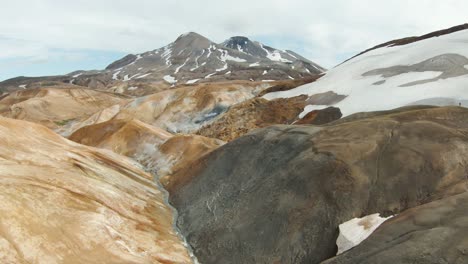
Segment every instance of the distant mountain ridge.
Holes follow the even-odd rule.
[[[258,80],[271,80],[303,78],[303,77],[322,73],[325,69],[309,60],[293,52],[275,49],[257,42],[252,41],[245,37],[233,37],[220,44],[216,44],[203,36],[193,32],[189,32],[178,37],[175,41],[164,47],[151,51],[139,54],[132,54],[110,64],[106,69],[114,72],[113,79],[125,80],[138,78],[162,79],[172,84],[179,83],[193,83],[203,81],[203,79],[226,80],[235,79],[247,80],[251,79]]]
[[[204,82],[210,82],[238,80],[265,81],[308,78],[324,72],[324,68],[292,51],[276,49],[241,36],[235,36],[219,44],[213,42],[207,38],[194,32],[190,32],[181,35],[173,42],[163,47],[150,51],[138,54],[130,54],[108,65],[104,70],[84,71],[76,71],[66,75],[58,76],[34,77],[17,77],[0,83],[0,90],[7,91],[30,88],[29,84],[36,82],[42,82],[47,81],[68,83],[93,88],[100,88],[112,86],[122,82],[129,83],[158,83],[169,86],[186,85]]]

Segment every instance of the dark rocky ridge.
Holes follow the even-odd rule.
[[[137,56],[132,54],[130,54],[112,63],[105,68],[107,70],[117,69],[129,64],[133,62],[137,59]]]
[[[335,255],[338,225],[353,218],[378,213],[385,215],[397,214],[416,206],[466,191],[468,167],[468,109],[455,107],[437,108],[419,107],[377,113],[369,118],[349,120],[341,123],[321,127],[307,126],[275,126],[259,130],[229,143],[175,174],[173,180],[167,187],[171,195],[171,202],[179,210],[178,224],[201,263],[318,263]]]

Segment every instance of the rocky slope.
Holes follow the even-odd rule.
[[[151,175],[143,171],[134,161],[108,151],[83,146],[64,139],[43,126],[23,121],[0,117],[0,154],[1,158],[0,167],[0,263],[191,263],[188,252],[173,227],[173,211],[165,202],[163,194],[154,182]]]
[[[76,86],[58,86],[17,91],[6,96],[0,100],[0,114],[11,118],[22,119],[46,125],[65,137],[69,136],[80,128],[101,123],[110,120],[138,120],[173,133],[195,133],[204,126],[211,126],[203,130],[206,135],[224,140],[229,140],[244,134],[253,129],[273,124],[290,124],[295,121],[298,114],[305,105],[303,100],[291,99],[283,99],[272,102],[256,97],[266,89],[274,87],[294,87],[309,80],[294,81],[290,80],[270,83],[242,81],[223,83],[206,83],[176,88],[142,97],[132,98],[116,94],[80,88]],[[232,131],[231,136],[226,134],[227,129]],[[209,125],[214,122],[213,126]]]
[[[146,123],[163,129],[173,133],[190,133],[213,121],[225,112],[232,106],[254,97],[258,93],[269,86],[268,84],[247,82],[248,83],[212,84],[208,83],[199,85],[195,87],[189,87],[177,88],[134,99],[121,108],[119,112],[115,115],[114,119],[137,119]]]
[[[292,97],[304,94],[311,97],[319,94],[332,93],[336,95],[336,100],[325,102],[308,102],[302,115],[314,110],[332,106],[339,107],[345,116],[358,112],[384,110],[409,105],[419,105],[423,104],[444,106],[445,105],[457,105],[468,106],[468,98],[466,94],[466,84],[468,80],[468,51],[465,46],[468,39],[468,26],[463,25],[450,29],[436,32],[419,37],[409,38],[389,42],[388,45],[380,45],[361,54],[328,71],[325,75],[315,82],[287,91],[270,93],[263,96],[267,99]]]
[[[64,76],[38,77],[32,78],[20,77],[0,82],[0,91],[6,92],[43,86],[43,83],[54,84],[64,82],[97,89],[110,90],[131,94],[140,91],[139,95],[148,94],[148,90],[153,92],[164,90],[176,85],[188,85],[196,83],[236,80],[243,80],[266,81],[309,78],[325,71],[322,67],[291,51],[279,50],[248,39],[244,37],[233,37],[222,43],[217,44],[194,32],[191,32],[180,36],[173,42],[164,47],[154,50],[135,55],[131,54],[110,64],[105,70],[85,71],[77,71]]]
[[[305,105],[304,95],[291,98],[274,100],[270,101],[257,97],[232,106],[229,110],[218,118],[212,123],[204,126],[195,133],[208,137],[217,138],[226,141],[231,141],[247,133],[256,129],[265,127],[276,124],[290,124],[297,120],[297,116],[301,113]]]
[[[468,109],[455,107],[443,108],[420,108],[399,109],[385,113],[375,113],[372,117],[351,119],[321,127],[309,126],[275,126],[259,130],[237,139],[214,151],[190,166],[174,174],[168,187],[172,203],[179,211],[178,224],[201,263],[318,263],[335,255],[338,225],[353,218],[378,213],[387,216],[397,214],[407,209],[439,199],[467,191],[468,155]]]

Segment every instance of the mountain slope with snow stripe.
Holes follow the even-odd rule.
[[[330,70],[316,82],[287,91],[266,94],[263,98],[270,99],[292,97],[305,94],[310,96],[328,92],[332,92],[347,97],[332,105],[340,108],[344,115],[349,115],[357,112],[368,111],[385,110],[416,103],[423,104],[447,105],[460,104],[468,107],[468,30],[462,30],[456,32],[403,45],[384,47],[371,50],[344,63]],[[312,103],[305,109],[310,111],[316,108],[316,104]]]

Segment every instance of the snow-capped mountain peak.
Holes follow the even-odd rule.
[[[206,81],[241,80],[265,80],[298,79],[322,73],[324,69],[318,65],[292,52],[272,48],[242,36],[235,36],[220,44],[215,43],[200,34],[193,32],[189,32],[179,36],[175,41],[162,48],[136,55],[128,55],[105,68],[113,71],[112,76],[113,80],[120,80],[129,81],[137,78],[166,81],[172,85],[183,84],[189,84]]]

